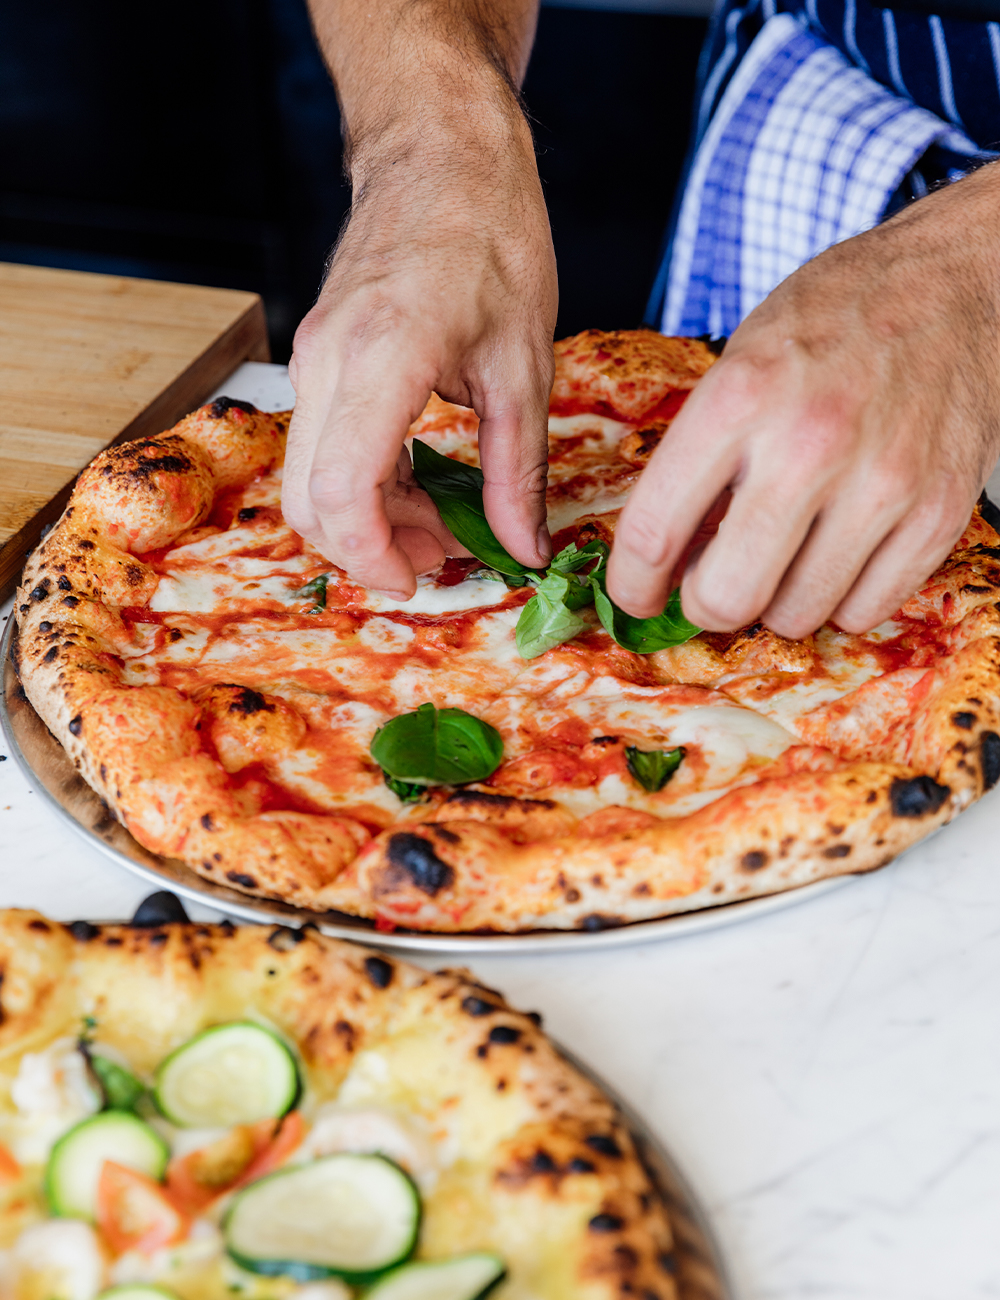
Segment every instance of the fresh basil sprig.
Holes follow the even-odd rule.
[[[576,611],[593,604],[594,594],[588,576],[578,577],[576,572],[589,563],[603,563],[603,556],[595,548],[604,544],[591,543],[581,550],[572,542],[553,559],[546,576],[537,586],[534,597],[524,606],[515,629],[515,638],[518,651],[522,658],[531,659],[573,638],[592,625]]]
[[[536,573],[514,559],[496,538],[486,518],[483,502],[484,477],[481,470],[440,454],[423,441],[414,438],[412,445],[412,463],[416,480],[432,499],[446,525],[458,540],[480,561],[504,575],[523,578]]]
[[[593,541],[579,549],[572,543],[555,557],[533,598],[524,606],[515,631],[516,644],[522,657],[532,658],[578,635],[591,625],[575,611],[593,603],[601,624],[616,643],[636,653],[646,654],[690,640],[700,629],[686,619],[681,609],[679,588],[673,591],[663,612],[651,618],[639,619],[629,616],[612,602],[606,591],[606,563],[610,548],[603,541]],[[584,576],[574,576],[588,564],[592,566]]]
[[[679,587],[673,590],[662,613],[649,618],[641,619],[630,616],[613,603],[607,594],[605,572],[603,568],[592,576],[596,610],[602,625],[615,642],[624,648],[640,654],[649,654],[668,647],[685,643],[701,630],[683,616]]]
[[[684,746],[667,751],[643,751],[634,746],[630,746],[625,749],[626,764],[632,777],[649,792],[657,792],[663,789],[673,776],[685,755]]]
[[[302,598],[312,597],[315,603],[307,613],[316,613],[325,610],[327,602],[327,590],[330,574],[322,573],[303,586],[296,594]]]
[[[432,703],[425,703],[412,712],[397,716],[376,732],[370,746],[371,756],[387,776],[398,782],[420,786],[440,784],[459,785],[486,779],[496,770],[502,760],[503,744],[499,733],[486,722],[458,708],[437,709]]]

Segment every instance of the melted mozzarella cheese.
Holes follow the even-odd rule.
[[[376,612],[401,612],[405,614],[441,615],[500,605],[507,599],[509,592],[504,583],[492,580],[468,579],[453,586],[443,586],[436,583],[430,574],[417,578],[417,592],[409,600],[401,601],[372,591],[366,592],[359,606]]]
[[[250,601],[269,600],[290,603],[296,598],[303,579],[285,574],[270,576],[264,574],[244,577],[237,573],[223,573],[211,570],[174,570],[161,577],[149,605],[155,612],[171,612],[212,613],[217,611],[224,602],[232,600]],[[282,568],[289,569],[291,561],[283,561]]]
[[[425,1192],[436,1182],[437,1167],[432,1146],[414,1116],[406,1116],[381,1107],[358,1108],[345,1106],[338,1102],[329,1102],[320,1107],[315,1115],[313,1125],[303,1142],[291,1159],[294,1164],[341,1152],[384,1154],[406,1169]]]
[[[94,1300],[103,1288],[106,1272],[103,1252],[94,1229],[88,1224],[74,1220],[57,1219],[32,1225],[23,1231],[10,1251],[4,1253],[0,1274],[4,1286],[2,1294],[23,1300]]]
[[[594,440],[604,450],[612,450],[630,430],[633,426],[625,422],[594,414],[579,414],[566,417],[550,416],[548,423],[549,438],[556,440],[583,436]],[[596,448],[589,447],[584,454],[593,455]]]
[[[3,1115],[4,1139],[17,1160],[24,1165],[43,1163],[55,1141],[77,1123],[100,1110],[102,1103],[100,1091],[90,1078],[86,1062],[73,1039],[63,1037],[42,1052],[25,1054],[20,1061],[18,1073],[11,1086],[11,1097],[18,1112],[17,1116]]]

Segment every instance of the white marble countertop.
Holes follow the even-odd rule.
[[[516,1005],[542,1010],[549,1031],[601,1073],[644,1114],[678,1159],[713,1221],[740,1300],[965,1300],[1000,1296],[1000,788],[931,840],[881,871],[771,915],[705,933],[597,953],[477,957],[471,964],[482,979],[503,989]],[[34,906],[59,919],[128,917],[149,889],[55,820],[12,761],[0,763],[0,906]],[[226,390],[268,406],[281,368],[253,366]]]

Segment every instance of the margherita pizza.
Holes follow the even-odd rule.
[[[678,1300],[671,1230],[664,1204],[637,1157],[628,1129],[612,1103],[554,1050],[532,1015],[519,1014],[463,971],[429,972],[323,936],[314,930],[175,924],[151,928],[57,924],[32,911],[0,911],[0,1296],[7,1300],[347,1300],[360,1293],[373,1300],[611,1300],[618,1297]]]
[[[602,577],[617,514],[638,473],[714,354],[698,340],[591,331],[559,344],[550,423],[549,519],[557,554],[546,573],[524,570],[494,538],[483,512],[475,413],[434,398],[411,430],[415,473],[474,559],[450,559],[404,603],[360,588],[290,529],[279,512],[285,419],[224,398],[188,416],[170,432],[108,449],[81,476],[63,518],[30,559],[18,600],[19,670],[28,697],[88,781],[141,843],[223,885],[308,908],[372,918],[381,926],[449,932],[601,928],[747,898],[881,865],[965,808],[1000,776],[1000,537],[978,508],[948,561],[891,621],[860,637],[830,625],[796,643],[754,624],[733,635],[702,634],[684,619],[676,593],[657,619],[631,619],[609,601]]]

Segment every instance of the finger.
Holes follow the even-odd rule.
[[[670,593],[675,569],[715,503],[739,475],[741,464],[739,440],[742,412],[713,384],[714,367],[691,395],[661,441],[624,508],[618,522],[608,568],[608,585],[610,597],[626,612],[637,617],[649,617],[661,612]]]
[[[913,490],[895,474],[881,476],[863,466],[820,513],[801,547],[789,566],[772,599],[760,617],[777,634],[798,640],[825,624],[850,591],[872,555],[907,515],[913,503]]]
[[[289,434],[294,465],[299,472],[298,492],[289,504],[301,515],[309,540],[327,557],[346,569],[355,580],[371,588],[406,597],[415,591],[415,577],[409,558],[393,536],[381,485],[395,477],[398,454],[409,425],[429,398],[430,383],[418,373],[409,372],[387,340],[381,341],[339,374],[325,410],[307,407],[306,416]],[[308,463],[306,491],[302,493],[302,463]],[[298,528],[297,516],[289,520]]]
[[[398,526],[393,529],[394,540],[406,556],[417,576],[429,573],[439,568],[446,558],[445,549],[437,538],[425,529],[417,527]]]
[[[437,544],[442,560],[446,556],[468,557],[472,554],[448,529],[430,495],[420,487],[413,473],[410,455],[404,446],[397,461],[397,479],[391,487],[383,489],[387,516],[396,534],[397,540],[412,560],[413,556],[408,546],[401,541],[400,527],[407,526],[428,534]]]
[[[485,395],[478,436],[482,468],[485,480],[483,498],[487,519],[497,537],[515,559],[531,567],[544,567],[553,555],[546,519],[546,491],[548,460],[548,400],[552,378],[552,365],[546,362],[544,371],[524,372],[521,382],[508,384],[503,406],[495,406],[490,394]]]
[[[832,620],[847,632],[860,633],[868,631],[895,614],[903,603],[922,587],[951,551],[968,522],[975,498],[958,485],[947,484],[937,495],[911,511],[878,547],[845,597],[832,613]]]

